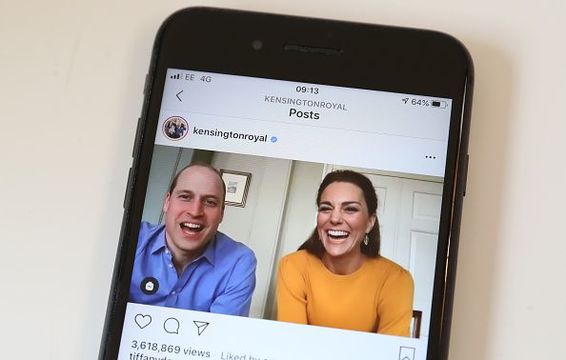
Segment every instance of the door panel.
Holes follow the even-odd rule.
[[[421,337],[427,337],[430,320],[430,305],[432,301],[432,287],[434,276],[434,267],[438,240],[442,187],[442,183],[408,179],[402,179],[402,192],[400,208],[399,229],[399,235],[396,241],[395,261],[397,261],[410,271],[415,282],[414,309],[423,311],[423,315],[421,331]]]

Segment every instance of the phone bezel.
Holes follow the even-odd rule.
[[[427,359],[447,359],[457,256],[460,221],[465,184],[473,81],[473,65],[470,55],[462,44],[451,36],[433,31],[231,10],[198,7],[181,10],[170,16],[161,27],[155,39],[151,62],[144,91],[145,95],[142,114],[139,121],[134,148],[134,158],[128,182],[121,230],[99,359],[115,359],[118,353],[130,283],[138,232],[142,213],[157,125],[167,68],[175,68],[328,85],[451,98],[453,102],[450,126],[437,255]],[[332,50],[334,54],[312,51],[288,51],[287,44]],[[262,40],[262,48],[257,50],[251,43],[256,40]]]

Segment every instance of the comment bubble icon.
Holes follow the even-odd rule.
[[[149,325],[152,321],[152,319],[150,315],[138,314],[134,317],[134,322],[137,324],[140,329],[143,329]]]
[[[170,318],[166,319],[163,326],[165,331],[170,334],[178,334],[179,332],[180,325],[179,321],[175,318]]]

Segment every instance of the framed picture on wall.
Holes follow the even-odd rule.
[[[221,169],[220,171],[226,186],[226,193],[225,204],[227,205],[239,207],[245,207],[246,200],[248,192],[252,174],[250,173],[235,171],[231,170]]]

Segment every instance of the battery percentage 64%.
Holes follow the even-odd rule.
[[[428,107],[445,108],[447,104],[446,105],[446,101],[442,100],[433,100],[418,98],[407,98],[409,97],[401,99],[405,105],[406,104],[414,106],[424,107]]]

